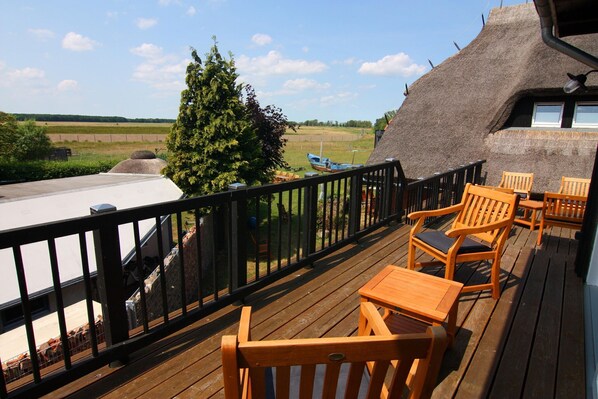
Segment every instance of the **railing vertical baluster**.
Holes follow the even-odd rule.
[[[282,210],[282,191],[278,192],[277,207],[278,212],[277,233],[278,238],[277,243],[277,270],[281,270],[282,247],[282,221],[283,217]]]
[[[336,197],[336,215],[334,219],[335,227],[335,243],[339,241],[339,230],[340,230],[339,226],[341,219],[340,207],[341,201],[341,180],[337,180]]]
[[[52,273],[52,280],[56,304],[56,312],[58,319],[58,323],[60,335],[60,339],[63,351],[65,369],[70,369],[72,365],[71,362],[71,353],[66,325],[66,320],[64,310],[64,305],[58,264],[56,247],[54,238],[47,241],[50,258],[50,265]]]
[[[248,239],[247,228],[247,185],[242,183],[234,183],[229,186],[229,191],[235,191],[237,195],[233,196],[237,199],[232,201],[231,206],[231,229],[232,285],[233,291],[247,284],[247,244]]]
[[[342,231],[341,238],[343,241],[346,237],[346,233],[348,212],[347,206],[348,202],[347,199],[348,191],[347,193],[348,187],[348,178],[344,178],[343,181],[343,185],[342,208]]]
[[[271,227],[272,223],[272,196],[268,193],[267,206],[267,223],[266,227],[267,233],[266,241],[267,245],[267,251],[268,257],[267,255],[266,270],[268,276],[271,272],[271,245],[272,231]]]
[[[305,176],[307,184],[304,190],[304,209],[303,216],[305,221],[304,224],[303,257],[307,257],[316,251],[317,208],[318,198],[318,184],[311,183],[309,178],[318,176],[318,174],[314,172],[306,172]]]
[[[13,247],[13,252],[21,300],[22,309],[24,318],[25,328],[28,346],[32,367],[34,382],[39,383],[41,379],[39,361],[37,354],[31,309],[28,293],[23,261],[20,247]]]
[[[187,312],[186,287],[185,270],[184,238],[182,227],[183,222],[182,218],[182,214],[179,210],[177,213],[177,227],[179,267],[179,277],[181,305],[182,315],[185,316]]]
[[[164,247],[162,229],[162,223],[161,216],[156,216],[155,220],[156,230],[156,235],[158,251],[159,263],[160,281],[160,285],[162,300],[163,320],[166,325],[169,320],[169,314],[167,293],[165,272],[164,257]]]
[[[359,231],[361,226],[362,188],[363,174],[354,174],[356,175],[351,176],[350,191],[350,200],[349,207],[350,205],[349,216],[349,230],[348,234],[350,238],[355,235]]]
[[[302,196],[302,189],[298,187],[297,192],[298,197],[297,200],[297,237],[296,250],[297,254],[296,259],[297,263],[302,257],[301,248],[301,244],[303,219]]]
[[[292,202],[293,194],[293,190],[289,190],[288,195],[288,202],[287,206],[288,206],[287,210],[288,214],[287,235],[287,265],[291,265],[291,260],[292,248],[291,244],[292,240],[292,229],[293,223],[292,212],[293,200]]]
[[[195,208],[194,214],[196,229],[196,237],[197,259],[197,263],[198,271],[197,269],[198,291],[198,304],[200,308],[203,308],[204,303],[203,302],[204,293],[203,288],[203,266],[201,238],[202,236],[201,227],[200,210]]]
[[[219,297],[218,282],[218,273],[219,267],[218,262],[216,242],[217,232],[217,224],[221,222],[219,219],[221,214],[212,206],[211,213],[211,230],[212,237],[211,244],[211,258],[213,261],[213,282],[212,280],[213,288],[213,295],[214,301],[217,301]]]
[[[321,201],[322,205],[322,221],[321,219],[322,227],[322,231],[321,244],[320,248],[321,250],[325,248],[327,226],[326,225],[327,213],[327,209],[326,205],[328,197],[327,189],[328,185],[327,182],[323,182],[321,186],[322,186],[322,193],[321,197],[322,197]],[[320,200],[318,197],[318,202],[317,207],[319,208],[320,204]]]
[[[97,268],[97,285],[102,307],[106,345],[110,347],[128,339],[128,322],[125,304],[122,265],[118,227],[114,222],[106,221],[101,227],[93,232],[95,253]],[[110,213],[117,210],[114,206],[107,204],[91,206],[91,214]],[[123,355],[116,361],[112,362],[110,366],[118,366],[127,361],[127,355]]]
[[[89,329],[90,344],[93,358],[98,356],[98,346],[97,333],[95,323],[95,316],[93,306],[93,299],[91,280],[89,269],[89,258],[87,248],[87,241],[84,231],[79,234],[79,242],[81,257],[83,278],[85,291],[86,306]]]
[[[332,246],[332,240],[334,224],[334,192],[335,182],[333,179],[330,183],[329,210],[329,229],[328,242],[328,246]]]
[[[145,272],[143,266],[143,259],[141,249],[139,227],[138,221],[133,222],[134,242],[136,258],[136,265],[138,276],[138,283],[140,298],[141,314],[144,333],[149,333],[149,327],[147,309],[147,305],[145,289]]]

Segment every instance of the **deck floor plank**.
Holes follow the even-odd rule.
[[[497,372],[490,396],[495,398],[520,397],[523,389],[536,326],[545,281],[548,269],[549,258],[546,252],[538,252],[534,258],[521,301],[518,306],[517,310]]]
[[[541,246],[536,246],[537,233],[518,225],[505,246],[501,264],[501,298],[495,302],[488,291],[463,295],[460,299],[455,345],[446,352],[434,397],[513,397],[544,393],[536,383],[546,375],[551,375],[554,397],[583,397],[585,393],[584,376],[579,376],[584,368],[582,282],[574,273],[571,259],[578,245],[569,229],[553,228],[546,232]],[[253,339],[334,336],[348,336],[356,333],[359,310],[358,289],[389,263],[405,267],[410,226],[397,225],[382,228],[318,262],[294,273],[245,298],[243,303],[253,308],[252,329]],[[132,355],[129,364],[119,369],[103,368],[52,393],[49,397],[85,398],[90,397],[119,398],[223,398],[220,351],[221,335],[237,333],[240,305],[236,303]],[[467,284],[487,281],[489,277],[488,263],[461,265],[456,270],[456,279]],[[432,267],[421,270],[429,274],[443,275],[443,268]],[[554,330],[553,323],[562,324],[560,335],[549,336]],[[435,228],[446,229],[450,222],[446,220],[436,224]],[[418,259],[429,260],[428,256],[419,252]],[[549,353],[554,347],[558,344],[558,354]],[[546,298],[549,292],[556,293],[553,298]],[[534,333],[543,335],[534,339]]]

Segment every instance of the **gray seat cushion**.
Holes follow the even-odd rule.
[[[442,252],[446,254],[451,246],[453,245],[456,240],[455,238],[448,237],[441,231],[425,231],[415,235],[416,238]],[[492,249],[488,246],[466,237],[460,248],[458,250],[458,254],[481,252],[486,252]]]

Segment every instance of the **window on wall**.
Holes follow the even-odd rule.
[[[559,102],[557,103],[535,103],[532,118],[532,127],[561,127],[563,113],[564,103]]]
[[[594,128],[598,127],[598,102],[578,102],[575,104],[574,117],[573,115],[572,127],[583,128]]]

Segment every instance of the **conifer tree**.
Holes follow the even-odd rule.
[[[188,195],[204,195],[226,190],[229,184],[236,182],[243,182],[249,185],[261,180],[264,173],[260,147],[257,137],[246,108],[242,101],[242,86],[236,83],[237,74],[232,55],[228,61],[220,55],[215,38],[214,43],[203,64],[195,49],[191,49],[192,60],[186,71],[186,89],[182,91],[179,114],[167,138],[166,144],[169,151],[168,165],[164,173],[169,177]]]

